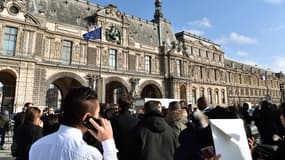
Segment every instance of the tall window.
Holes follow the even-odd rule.
[[[145,72],[147,73],[151,73],[151,56],[145,56],[144,59],[144,64]]]
[[[248,78],[249,82],[249,85],[252,85],[252,81],[250,75]]]
[[[208,92],[208,103],[211,104],[212,104],[212,91],[209,87]]]
[[[199,68],[199,73],[200,71],[199,75],[200,73],[200,79],[203,79],[203,67],[201,65]]]
[[[113,69],[116,69],[117,65],[116,62],[116,50],[114,49],[110,49],[109,52],[109,67]]]
[[[215,69],[214,72],[214,78],[216,82],[217,80],[217,69]]]
[[[16,45],[17,35],[18,29],[13,27],[7,27],[9,26],[5,27],[4,31],[4,35],[3,50],[2,55],[13,56],[15,55],[15,51]]]
[[[181,60],[176,60],[176,70],[177,76],[181,76],[182,75],[181,72]]]
[[[70,64],[71,63],[72,47],[72,42],[70,41],[65,40],[63,41],[62,52],[61,59],[62,63],[66,64]]]
[[[203,87],[201,88],[200,89],[200,97],[204,97],[205,95],[205,91]]]
[[[216,104],[219,104],[219,90],[217,88],[215,91],[215,100]]]
[[[196,100],[196,88],[192,88],[192,104],[196,104],[197,103]]]
[[[225,90],[223,88],[221,91],[221,95],[222,103],[225,104]]]
[[[231,74],[232,73],[228,72],[228,81],[230,84],[231,80]]]

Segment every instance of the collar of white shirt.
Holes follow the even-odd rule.
[[[70,136],[75,137],[77,137],[79,139],[80,136],[82,140],[83,138],[83,134],[81,130],[77,128],[72,127],[64,125],[61,124],[59,130],[57,131],[61,134]]]

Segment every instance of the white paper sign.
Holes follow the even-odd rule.
[[[221,156],[220,160],[252,160],[252,158],[247,139],[243,123],[244,122],[240,119],[210,119],[212,132],[215,148],[216,154],[221,154]]]

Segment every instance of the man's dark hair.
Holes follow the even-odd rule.
[[[206,99],[203,95],[202,97],[200,97],[197,101],[198,104],[206,101]]]
[[[120,95],[118,102],[119,107],[123,110],[122,111],[126,110],[130,108],[131,108],[132,102],[131,97],[129,95],[125,95],[125,94],[121,96]]]
[[[147,101],[144,105],[144,107],[145,113],[158,112],[159,110],[159,106],[157,105],[162,104],[158,101]]]
[[[24,107],[29,107],[30,104],[34,105],[32,104],[34,103],[28,102],[24,104]]]
[[[59,126],[59,117],[56,115],[49,115],[44,119],[43,124],[44,122],[43,129],[44,135],[46,135],[54,132],[58,130]]]
[[[181,104],[177,101],[173,101],[169,103],[168,110],[174,111],[177,110],[182,109]]]
[[[75,88],[69,91],[63,102],[63,111],[62,124],[74,127],[76,126],[80,126],[81,125],[83,116],[88,112],[92,113],[92,115],[95,111],[95,107],[89,103],[87,102],[89,101],[98,100],[98,98],[97,94],[94,90],[89,87],[82,87],[78,88]]]
[[[243,103],[243,108],[247,110],[249,109],[249,104],[247,103]]]
[[[205,106],[207,102],[205,97],[203,96],[199,98],[197,102],[197,103],[199,110],[203,110],[208,106]]]

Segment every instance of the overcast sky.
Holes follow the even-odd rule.
[[[254,65],[277,72],[282,71],[285,73],[285,0],[162,0],[163,17],[171,21],[174,31],[177,32],[184,30],[201,36],[209,39],[221,45],[222,48],[225,53],[225,57],[248,64]],[[148,20],[153,19],[154,9],[154,4],[155,0],[92,0],[92,1],[101,5],[106,6],[111,3],[117,5],[118,9],[122,12]]]

